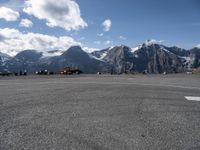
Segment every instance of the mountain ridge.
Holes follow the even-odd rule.
[[[79,46],[73,46],[65,51],[61,51],[57,50],[49,52],[50,56],[36,50],[27,50],[20,52],[14,57],[10,57],[6,54],[0,53],[0,72],[7,70],[13,72],[19,72],[19,70],[26,70],[31,73],[41,70],[47,69],[51,71],[59,71],[63,68],[68,66],[78,68],[82,70],[83,72],[88,73],[104,72],[109,73],[141,73],[143,72],[154,73],[156,74],[165,72],[172,73],[179,73],[194,69],[200,67],[200,48],[195,47],[190,50],[183,49],[175,46],[171,47],[168,47],[154,41],[147,41],[139,46],[135,48],[131,48],[125,45],[117,46],[108,48],[101,50],[88,53]]]

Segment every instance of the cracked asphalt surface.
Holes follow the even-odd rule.
[[[79,76],[38,76],[16,77],[0,77],[0,149],[3,150],[42,150],[46,149],[51,150],[131,150],[135,149],[140,150],[200,150],[200,102],[194,101],[187,101],[184,96],[200,96],[200,76],[190,75],[149,75],[145,76],[141,75],[123,75],[119,76],[99,75],[81,75]]]

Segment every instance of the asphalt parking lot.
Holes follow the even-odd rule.
[[[200,97],[200,76],[190,75],[146,75],[124,75],[120,76],[98,75],[81,75],[79,76],[38,76],[16,77],[0,77],[0,150],[21,150],[25,149],[30,150],[94,150],[158,150],[200,150],[200,101],[189,101],[184,96],[189,96]]]

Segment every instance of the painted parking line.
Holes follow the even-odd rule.
[[[200,101],[200,97],[189,96],[185,96],[186,99],[190,101]]]

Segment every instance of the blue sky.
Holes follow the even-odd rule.
[[[198,0],[138,0],[103,0],[99,1],[95,0],[77,0],[82,10],[83,17],[87,20],[95,23],[87,31],[83,31],[84,37],[88,32],[89,40],[95,38],[95,32],[101,32],[99,25],[105,18],[110,18],[113,24],[111,30],[106,35],[109,40],[113,40],[115,45],[116,44],[124,43],[131,46],[142,42],[148,39],[152,39],[163,40],[167,43],[174,45],[179,45],[185,47],[191,47],[197,45],[200,41],[200,1]],[[120,35],[124,36],[128,40],[121,40],[118,38]]]
[[[38,33],[45,35],[60,37],[65,36],[73,38],[73,40],[80,43],[86,47],[102,49],[110,46],[124,44],[133,47],[144,42],[146,39],[154,39],[163,41],[163,44],[170,45],[176,45],[185,48],[190,48],[200,44],[200,0],[123,0],[78,0],[74,1],[75,5],[67,5],[65,17],[68,13],[67,9],[72,10],[78,8],[81,16],[78,17],[79,14],[75,14],[78,18],[71,16],[72,23],[71,23],[69,28],[66,19],[64,23],[58,20],[59,13],[62,13],[61,16],[65,14],[65,10],[59,11],[66,8],[61,6],[67,4],[70,0],[57,0],[58,5],[55,9],[53,5],[49,5],[47,4],[56,1],[49,0],[42,0],[46,2],[45,12],[55,10],[42,16],[36,13],[34,7],[40,4],[33,3],[33,0],[28,0],[25,2],[32,1],[31,6],[21,0],[1,0],[0,5],[0,11],[2,7],[9,8],[19,13],[19,17],[14,21],[7,21],[0,16],[0,28],[3,29],[7,28],[11,29],[15,29],[22,33]],[[24,27],[19,25],[23,18],[29,20],[34,24],[30,27]],[[107,32],[103,29],[106,27],[101,24],[106,20],[112,21]],[[23,11],[23,8],[31,7],[32,11]],[[53,15],[57,18],[47,19]],[[47,25],[48,22],[54,25]],[[53,8],[51,9],[46,9],[47,8]]]

